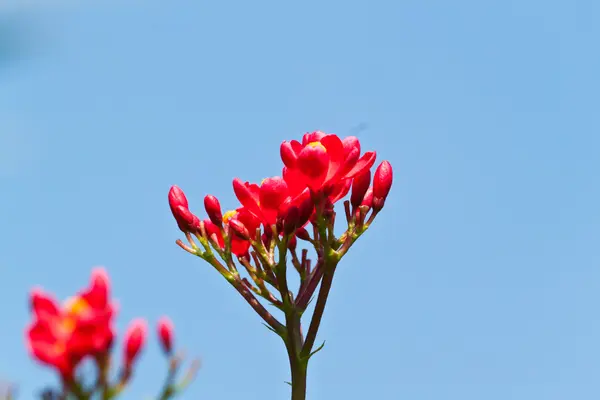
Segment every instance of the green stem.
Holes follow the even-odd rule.
[[[288,346],[288,354],[290,358],[291,377],[292,393],[291,400],[306,400],[307,368],[307,361],[309,360],[304,361],[299,358],[298,354],[294,354],[290,353],[290,349]]]
[[[335,270],[335,266],[324,265],[325,269],[322,280],[316,304],[304,345],[303,346],[300,354],[302,358],[306,358],[310,357],[319,328],[333,280]]]

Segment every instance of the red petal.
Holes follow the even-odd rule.
[[[284,165],[288,167],[293,168],[297,160],[297,154],[294,150],[292,143],[284,140],[280,147],[280,155]]]
[[[51,296],[45,293],[40,289],[35,288],[32,292],[30,296],[31,306],[32,310],[37,317],[52,316],[56,316],[60,314],[59,306],[56,300]]]
[[[260,208],[258,204],[259,198],[256,192],[256,189],[251,185],[242,182],[239,178],[234,178],[233,183],[234,193],[242,205],[247,208],[250,212],[254,213],[257,217],[261,217],[261,212]]]
[[[251,237],[254,238],[256,231],[260,226],[261,222],[258,218],[244,208],[238,208],[236,211],[238,212],[234,218],[238,220],[243,223],[246,228],[247,228],[249,232]]]
[[[376,152],[366,152],[357,162],[353,168],[346,175],[345,173],[345,178],[352,178],[362,172],[366,169],[370,169],[375,162],[376,158]]]
[[[218,227],[213,223],[209,220],[208,219],[203,221],[204,223],[206,233],[209,239],[213,236],[211,235],[216,235],[217,240],[219,247],[224,248],[224,241],[220,228]]]
[[[326,135],[324,132],[320,131],[316,131],[311,133],[307,133],[303,136],[302,145],[303,147],[313,142],[318,142]]]
[[[260,187],[260,204],[262,209],[266,208],[274,210],[278,210],[280,206],[288,196],[288,188],[284,179],[280,177],[274,177],[270,178],[266,178],[262,183]]]
[[[303,146],[300,142],[296,140],[292,140],[290,143],[295,154],[298,155],[302,149],[303,147]]]
[[[352,181],[351,179],[345,179],[334,185],[334,186],[333,190],[329,196],[330,202],[334,203],[347,195],[350,189]]]
[[[344,164],[340,169],[338,174],[338,178],[342,177],[346,177],[349,171],[351,171],[354,167],[359,159],[360,153],[359,149],[355,148],[354,148],[347,154],[345,159]]]
[[[326,179],[324,180],[328,181],[335,177],[338,172],[342,166],[344,162],[345,158],[344,153],[344,148],[342,142],[338,136],[333,134],[325,136],[321,139],[321,143],[326,149],[329,156],[329,166]]]
[[[287,184],[290,196],[295,197],[307,188],[306,180],[303,174],[297,169],[290,169],[284,166],[283,171],[283,177]]]
[[[355,149],[357,149],[359,154],[361,149],[360,143],[358,138],[354,136],[348,136],[342,140],[346,156]]]
[[[93,270],[91,275],[90,286],[87,292],[83,294],[83,296],[90,306],[95,309],[102,309],[107,307],[110,289],[110,280],[105,268],[98,267]]]
[[[308,146],[303,149],[298,158],[297,167],[305,176],[308,186],[315,190],[319,190],[327,176],[330,161],[330,157],[324,146]]]

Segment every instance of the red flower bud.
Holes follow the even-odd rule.
[[[211,221],[218,226],[222,226],[223,217],[220,204],[218,200],[215,196],[211,195],[207,195],[204,199],[204,205],[208,216]]]
[[[360,205],[360,208],[364,206],[371,210],[373,203],[373,187],[369,187]],[[355,215],[357,219],[360,214],[360,209],[358,208],[355,211]]]
[[[393,179],[393,173],[391,165],[388,161],[383,161],[377,168],[374,175],[373,184],[373,207],[374,211],[378,211],[382,208],[391,188]]]
[[[244,224],[240,221],[236,219],[230,219],[229,221],[229,225],[231,230],[235,235],[244,240],[250,240],[250,235],[247,229]]]
[[[370,187],[364,197],[363,200],[360,205],[362,206],[366,206],[370,208],[372,206],[373,196],[373,187]]]
[[[191,232],[196,230],[199,225],[199,219],[194,214],[189,211],[187,199],[183,191],[177,186],[172,186],[169,192],[168,199],[170,208],[179,228],[184,232]]]
[[[145,320],[141,319],[137,319],[131,322],[125,334],[124,347],[124,359],[126,369],[131,369],[132,364],[137,358],[145,343],[147,332],[147,324]]]
[[[297,227],[302,227],[308,222],[314,210],[314,204],[312,198],[308,195],[300,204],[298,208],[299,211]]]
[[[172,208],[174,208],[178,206],[182,206],[186,208],[188,208],[188,202],[186,197],[184,193],[177,185],[173,185],[170,189],[168,197],[169,199],[169,203]]]
[[[169,356],[172,352],[172,348],[174,332],[174,328],[172,322],[168,317],[164,316],[159,319],[157,326],[157,329],[160,342],[164,352]]]
[[[307,241],[311,239],[309,234],[307,230],[305,228],[301,228],[296,231],[296,235],[299,239]]]
[[[199,230],[199,220],[197,216],[193,214],[190,210],[182,206],[178,206],[173,212],[173,214],[178,224],[178,227],[184,232],[193,232]]]
[[[283,231],[285,235],[290,235],[295,231],[298,226],[299,218],[299,209],[295,206],[291,206],[287,211],[284,220],[283,227]]]
[[[362,202],[369,187],[371,179],[371,173],[368,169],[353,178],[352,185],[351,203],[353,208],[356,208],[360,206]]]
[[[292,235],[288,243],[288,249],[292,250],[290,251],[295,251],[295,250],[297,246],[297,240],[295,235]]]

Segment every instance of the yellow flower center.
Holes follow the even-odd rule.
[[[321,142],[317,141],[315,141],[307,144],[307,146],[314,147],[312,148],[319,147],[323,150],[326,151],[328,150],[323,146]]]
[[[235,210],[229,210],[231,211],[227,211],[223,216],[223,221],[224,223],[228,223],[231,218],[235,217],[235,214],[236,216],[238,212]]]
[[[87,312],[91,308],[88,302],[84,298],[77,296],[69,299],[65,302],[63,307],[65,311],[66,316],[64,316],[60,322],[60,329],[66,334],[70,334],[75,330],[77,317]]]

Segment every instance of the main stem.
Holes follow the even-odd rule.
[[[304,340],[302,335],[301,326],[300,315],[297,310],[292,301],[286,298],[286,304],[287,308],[285,313],[287,330],[285,338],[286,347],[290,364],[292,392],[292,400],[305,400],[306,396],[307,372],[307,368],[308,358],[303,358],[301,352]]]
[[[300,359],[300,355],[288,346],[287,346],[291,372],[292,400],[306,400],[307,370],[307,361],[309,360],[304,361]]]

